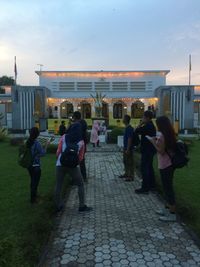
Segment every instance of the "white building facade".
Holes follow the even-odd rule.
[[[89,119],[95,116],[94,109],[94,101],[91,95],[95,96],[96,92],[100,93],[105,96],[103,100],[103,116],[109,119],[109,121],[112,125],[113,120],[122,118],[124,114],[128,114],[132,117],[140,117],[144,110],[149,109],[156,112],[157,104],[157,99],[155,96],[155,89],[166,84],[166,76],[169,72],[169,70],[152,70],[148,71],[36,71],[39,77],[39,85],[48,88],[50,91],[50,97],[48,98],[49,116],[53,118],[68,118],[73,111],[78,110],[82,113],[83,118]]]

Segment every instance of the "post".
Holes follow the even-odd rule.
[[[191,83],[191,55],[189,55],[189,87]]]

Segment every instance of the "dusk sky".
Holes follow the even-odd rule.
[[[18,83],[22,85],[38,85],[38,77],[34,71],[39,69],[38,63],[44,64],[43,70],[160,70],[170,70],[167,79],[167,84],[188,84],[188,76],[189,54],[192,54],[192,84],[200,84],[200,0],[56,0],[0,0],[0,75],[14,76],[14,56],[17,56]]]

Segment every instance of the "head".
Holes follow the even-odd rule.
[[[126,114],[125,116],[124,114],[123,122],[126,126],[127,125],[130,123],[131,117],[130,116]]]
[[[75,143],[77,143],[82,140],[82,134],[81,127],[80,123],[76,122],[78,123],[73,123],[69,128],[66,133],[69,137],[70,142]]]
[[[65,125],[65,121],[61,121],[61,124],[64,125]]]
[[[143,122],[147,123],[147,122],[151,121],[153,117],[153,113],[149,110],[146,110],[143,115]]]
[[[34,140],[39,136],[40,132],[38,128],[36,127],[32,127],[34,128],[31,128],[29,132],[30,134],[29,138],[32,140]]]
[[[81,119],[81,113],[79,111],[75,111],[72,116],[73,121],[77,121]]]
[[[168,117],[164,116],[161,116],[156,119],[156,124],[159,131],[164,135],[166,146],[168,149],[172,149],[173,150],[175,146],[176,140],[176,135],[173,127]]]

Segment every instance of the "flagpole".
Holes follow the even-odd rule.
[[[191,84],[191,53],[189,56],[189,87]]]
[[[17,70],[16,59],[16,55],[14,58],[14,66],[15,80],[15,85],[17,85]]]

